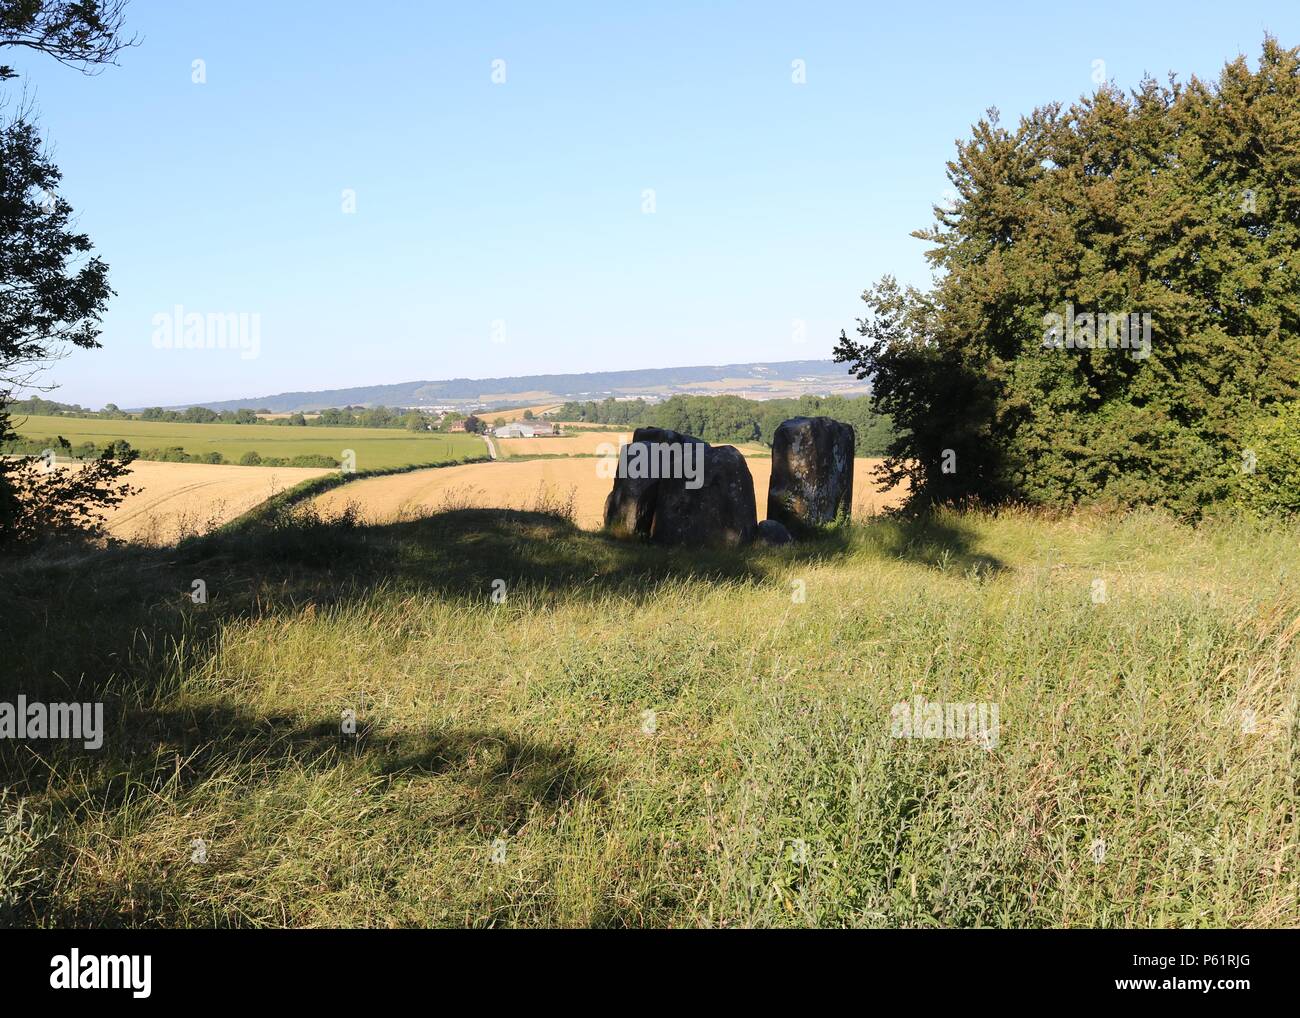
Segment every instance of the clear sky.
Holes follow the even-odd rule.
[[[75,351],[44,374],[53,398],[92,406],[169,404],[398,381],[828,357],[839,329],[853,326],[862,289],[883,273],[925,283],[924,244],[910,237],[945,197],[945,160],[989,105],[1008,122],[1048,100],[1072,101],[1092,88],[1096,60],[1113,83],[1131,89],[1145,73],[1212,76],[1239,52],[1255,63],[1266,30],[1289,46],[1300,44],[1300,7],[1295,0],[1047,3],[557,3],[130,0],[127,21],[142,43],[97,77],[86,77],[44,58],[10,55],[33,99],[64,176],[62,191],[111,269],[112,299],[100,351]],[[154,315],[183,311],[260,314],[258,357],[216,349],[156,349]],[[792,82],[794,60],[804,61],[806,84]],[[204,61],[206,84],[193,83],[195,59]],[[355,192],[355,213],[343,212],[345,188]],[[504,61],[505,82],[493,82],[493,61]]]

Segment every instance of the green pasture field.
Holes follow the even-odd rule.
[[[74,446],[87,441],[101,445],[122,438],[138,451],[179,446],[192,456],[217,451],[230,463],[237,463],[244,452],[255,451],[264,458],[316,454],[341,459],[343,450],[352,449],[356,455],[356,470],[365,471],[475,457],[485,454],[484,444],[478,437],[460,434],[418,434],[399,429],[300,427],[270,425],[214,423],[208,424],[86,419],[64,417],[15,415],[13,423],[20,437],[64,438]]]

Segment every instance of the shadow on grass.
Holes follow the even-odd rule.
[[[149,810],[156,805],[167,825],[195,809],[201,813],[214,801],[198,790],[207,782],[237,786],[239,797],[253,799],[293,773],[329,775],[356,795],[381,796],[390,786],[436,780],[456,805],[446,824],[488,844],[495,837],[512,837],[528,823],[555,813],[576,799],[604,799],[616,775],[569,744],[550,743],[497,727],[432,729],[388,735],[369,729],[363,720],[355,737],[343,737],[339,720],[303,721],[285,716],[259,716],[229,705],[218,705],[126,713],[110,731],[102,752],[75,759],[76,751],[60,745],[42,754],[42,766],[16,764],[13,744],[0,748],[0,765],[19,776],[12,788],[20,795],[37,794],[62,779],[43,805],[55,833],[40,847],[41,877],[2,919],[8,926],[49,925],[68,927],[113,927],[178,924],[194,915],[188,903],[192,839],[214,833],[176,829],[169,855],[131,873],[130,880],[80,881],[74,899],[63,898],[56,890],[57,873],[79,854],[79,847],[62,833],[105,816],[104,834],[126,838],[125,817],[147,827]],[[266,861],[229,842],[205,861],[204,879],[242,879]],[[240,925],[239,913],[220,912],[211,916],[212,925]],[[113,863],[105,856],[99,864],[111,871]]]
[[[613,594],[639,604],[654,597],[658,584],[689,579],[705,582],[759,582],[795,563],[845,555],[853,540],[845,531],[785,549],[666,549],[579,530],[566,520],[544,514],[471,508],[375,527],[358,526],[350,516],[326,520],[308,513],[291,513],[169,547],[55,548],[0,564],[0,699],[11,702],[17,693],[48,702],[103,700],[109,715],[142,703],[166,703],[217,649],[223,627],[234,619],[292,617],[303,611],[364,603],[379,589],[488,607],[496,580],[505,580],[511,593],[530,588],[548,598],[595,599]],[[117,702],[129,687],[134,705]]]
[[[235,619],[294,617],[303,611],[365,603],[377,590],[428,596],[488,608],[496,581],[503,580],[512,596],[521,589],[568,601],[615,596],[638,605],[654,599],[659,585],[683,581],[762,583],[799,565],[831,562],[849,555],[876,555],[984,575],[1004,568],[997,559],[974,551],[975,533],[955,515],[878,518],[864,526],[839,527],[813,539],[776,549],[759,545],[738,549],[670,549],[579,530],[566,520],[545,514],[493,509],[465,509],[382,526],[359,526],[349,515],[329,520],[309,514],[290,514],[164,548],[122,547],[99,550],[52,551],[0,564],[0,700],[22,691],[31,700],[61,702],[103,699],[110,714],[121,688],[133,688],[136,702],[166,703],[216,649],[223,626]],[[195,594],[200,582],[206,601]]]
[[[991,576],[1004,570],[1007,566],[997,557],[976,551],[977,533],[954,512],[942,510],[936,513],[908,516],[898,515],[885,518],[870,533],[870,543],[887,556],[943,570],[954,569],[971,576]]]
[[[355,743],[341,740],[339,720],[259,715],[232,705],[183,701],[182,682],[202,675],[220,649],[223,627],[238,619],[294,618],[308,608],[363,603],[378,590],[427,595],[486,608],[496,579],[549,597],[650,601],[659,585],[679,581],[760,583],[795,566],[866,552],[939,566],[943,557],[967,568],[1000,565],[972,551],[973,534],[956,519],[883,519],[778,549],[667,549],[578,530],[566,520],[535,513],[471,508],[378,527],[359,527],[349,516],[327,521],[308,514],[287,514],[169,548],[56,549],[0,564],[0,701],[104,702],[104,748],[86,751],[79,742],[0,740],[0,785],[37,798],[56,824],[102,823],[111,832],[153,797],[185,803],[203,783],[235,775],[250,796],[289,770],[325,771],[356,766],[373,789],[426,780],[449,780],[471,802],[449,823],[508,833],[537,810],[555,810],[576,796],[602,797],[611,775],[572,746],[503,729],[432,730],[390,736],[362,728]],[[161,883],[148,877],[121,892],[109,886],[63,905],[47,884],[26,918],[75,926],[164,922],[177,913],[184,858],[178,847],[177,865],[155,867]],[[53,880],[75,849],[55,838],[48,870]],[[203,580],[208,600],[195,602],[195,580]]]

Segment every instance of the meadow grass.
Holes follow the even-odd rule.
[[[237,463],[246,452],[254,451],[264,458],[286,458],[314,454],[340,459],[345,448],[355,451],[357,471],[370,471],[452,460],[463,460],[483,455],[486,447],[477,436],[462,434],[418,434],[399,429],[352,427],[297,427],[282,425],[215,423],[208,424],[27,415],[18,415],[12,423],[21,438],[54,439],[61,435],[74,446],[90,441],[101,447],[115,440],[125,440],[138,451],[179,447],[194,457],[217,451],[230,463]]]
[[[457,510],[377,528],[321,519],[300,507],[172,548],[46,553],[0,566],[0,699],[105,700],[109,731],[99,752],[65,744],[0,742],[9,823],[0,852],[9,923],[58,926],[1292,926],[1299,920],[1296,815],[1300,526],[1223,520],[1186,525],[1159,514],[1041,516],[1015,512],[870,519],[793,548],[673,552],[580,531],[560,516],[491,510]],[[998,705],[998,743],[891,737],[891,707],[918,694],[931,701]],[[341,711],[354,709],[361,729],[356,743],[339,738]],[[209,603],[191,602],[192,579],[206,580]],[[207,862],[192,862],[195,838],[205,841]]]

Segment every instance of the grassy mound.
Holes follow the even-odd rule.
[[[877,518],[800,547],[705,554],[616,542],[546,515],[469,509],[372,529],[298,509],[273,512],[179,547],[44,556],[0,566],[0,700],[105,701],[104,748],[0,739],[0,777],[24,810],[0,843],[0,881],[10,922],[45,925],[995,925],[1295,925],[1297,914],[1297,528],[1221,521],[1189,527],[1161,515],[941,515],[917,522]],[[998,742],[892,737],[891,710],[918,695],[931,702],[998,706]],[[357,740],[339,736],[343,710],[357,714]],[[205,581],[208,603],[192,602],[193,580]]]

